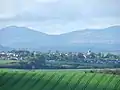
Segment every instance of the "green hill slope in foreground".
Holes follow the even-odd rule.
[[[0,90],[120,90],[120,76],[116,75],[108,74],[91,73],[87,73],[80,71],[46,71],[24,71],[15,70],[17,71],[4,70],[0,70]]]

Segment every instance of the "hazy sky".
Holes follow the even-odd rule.
[[[0,28],[2,28],[8,26],[23,26],[35,29],[39,31],[44,32],[50,34],[58,34],[86,28],[102,28],[107,27],[113,25],[120,25],[120,0],[0,0]]]

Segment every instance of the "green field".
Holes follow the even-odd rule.
[[[18,62],[20,61],[14,60],[0,60],[0,65],[6,65],[13,64]]]
[[[120,90],[120,76],[118,75],[107,74],[93,73],[86,73],[82,71],[66,70],[38,70],[34,71],[22,70],[18,70],[0,69],[0,90]]]

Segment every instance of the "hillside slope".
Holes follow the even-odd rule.
[[[29,71],[30,72],[22,71],[0,71],[0,90],[120,90],[120,83],[119,85],[120,80],[120,76],[116,76],[111,74],[104,74],[86,73],[78,71],[33,71],[35,72]]]

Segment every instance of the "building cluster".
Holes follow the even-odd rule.
[[[63,61],[78,63],[82,63],[97,64],[120,64],[120,62],[119,58],[115,55],[106,55],[98,54],[94,53],[89,50],[88,51],[87,53],[73,52],[64,53],[62,52],[57,51],[55,52],[46,52],[48,53],[37,52],[33,51],[35,52],[24,51],[24,50],[19,51],[19,50],[17,51],[13,50],[15,51],[1,52],[0,53],[0,60],[24,60],[29,57],[36,57],[40,55],[43,55],[44,56],[46,61],[51,63]]]
[[[3,60],[22,60],[24,59],[17,54],[8,52],[0,52],[0,59]]]

